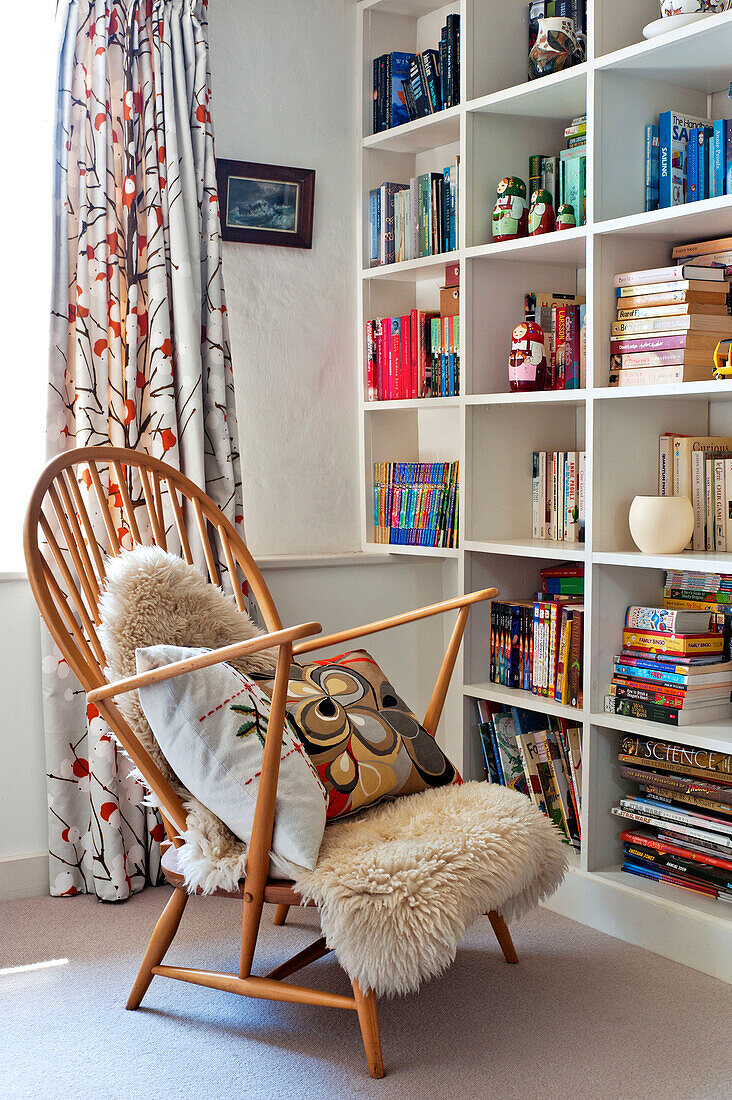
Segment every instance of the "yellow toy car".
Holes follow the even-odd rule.
[[[732,340],[726,339],[720,341],[715,349],[714,358],[714,377],[717,379],[728,377],[732,377]],[[726,345],[726,356],[724,351]]]

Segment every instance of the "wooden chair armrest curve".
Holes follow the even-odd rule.
[[[499,593],[495,587],[471,593],[358,627],[352,628],[329,635],[320,636],[317,640],[306,642],[293,646],[293,654],[297,656],[335,645],[426,618],[431,616],[466,607],[495,598]]]
[[[165,666],[103,685],[87,693],[86,697],[88,701],[93,703],[125,693],[153,683],[161,682],[195,670],[207,667],[259,652],[265,649],[289,645],[295,639],[308,637],[320,633],[322,626],[316,622],[309,622],[239,642],[193,657],[184,659]]]

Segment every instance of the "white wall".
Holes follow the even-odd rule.
[[[351,0],[211,0],[209,14],[214,126],[218,157],[312,168],[316,170],[313,245],[312,250],[230,243],[224,245],[224,270],[231,331],[244,478],[245,520],[249,545],[259,554],[310,553],[354,549],[359,545],[357,482],[357,423],[355,349],[356,290],[355,237],[355,3]]]

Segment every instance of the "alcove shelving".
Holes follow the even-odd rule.
[[[620,738],[631,732],[732,753],[732,724],[710,723],[679,729],[603,713],[604,696],[628,604],[659,604],[668,567],[732,572],[732,554],[641,555],[630,539],[626,515],[634,494],[656,491],[658,435],[667,431],[732,434],[732,381],[608,389],[608,333],[615,303],[612,278],[616,272],[669,263],[672,244],[732,235],[732,195],[644,214],[644,127],[667,108],[732,118],[728,89],[732,73],[732,11],[645,41],[641,29],[658,16],[658,0],[588,0],[588,56],[584,64],[542,80],[526,81],[527,3],[523,0],[465,0],[443,6],[432,0],[363,0],[359,5],[359,92],[364,109],[358,147],[360,230],[358,237],[361,488],[364,550],[442,559],[445,596],[495,584],[508,599],[532,594],[544,565],[568,560],[585,562],[584,703],[580,710],[490,683],[488,672],[488,606],[473,609],[441,738],[468,778],[482,777],[475,703],[478,697],[570,718],[583,725],[582,851],[550,907],[597,928],[732,982],[732,906],[620,872],[622,823],[609,812],[624,789],[617,759]],[[417,308],[437,310],[446,262],[460,262],[461,393],[453,398],[368,402],[366,387],[365,320]],[[561,233],[503,243],[492,242],[490,222],[497,181],[512,172],[526,179],[529,153],[557,153],[566,123],[587,113],[587,225]],[[454,253],[369,269],[368,192],[386,179],[407,182],[414,173],[440,169],[460,156],[459,246]],[[461,485],[459,547],[455,550],[377,546],[373,538],[373,462],[387,460],[460,460]],[[507,368],[511,330],[523,315],[523,295],[530,289],[561,290],[587,296],[587,378],[582,390],[527,394],[508,393]],[[461,104],[382,134],[371,134],[371,62],[380,53],[434,47],[447,13],[461,15]],[[582,544],[543,542],[531,538],[531,452],[556,449],[587,450],[586,542]]]

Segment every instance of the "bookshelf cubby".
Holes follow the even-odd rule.
[[[358,238],[361,485],[363,548],[370,552],[441,560],[445,597],[495,584],[507,599],[535,591],[542,566],[577,559],[585,563],[584,703],[580,710],[489,683],[487,607],[473,609],[443,727],[447,750],[468,778],[482,778],[475,700],[482,698],[567,717],[583,725],[582,851],[550,906],[570,917],[732,982],[732,906],[620,872],[622,823],[609,812],[623,789],[616,756],[624,732],[658,736],[701,747],[732,752],[732,723],[707,723],[679,729],[603,713],[604,697],[628,604],[659,602],[668,568],[732,572],[732,554],[694,553],[652,558],[635,550],[626,519],[633,495],[656,492],[658,435],[666,431],[732,434],[732,383],[708,381],[683,385],[608,389],[608,334],[615,307],[612,277],[616,272],[668,264],[672,244],[732,235],[732,195],[648,214],[644,210],[644,127],[666,108],[732,118],[728,89],[732,73],[732,11],[646,42],[641,29],[658,16],[658,0],[588,0],[588,60],[575,68],[532,82],[526,81],[527,2],[523,0],[466,0],[443,6],[432,0],[360,0],[358,89],[364,109],[358,146],[360,231]],[[366,401],[365,320],[416,308],[437,310],[446,262],[461,263],[461,388],[459,397],[391,402]],[[459,248],[450,254],[368,269],[368,194],[371,187],[448,165],[460,155]],[[587,224],[568,231],[494,244],[490,218],[498,180],[512,172],[527,180],[528,153],[558,153],[567,122],[588,113]],[[373,462],[387,460],[461,460],[460,542],[457,550],[380,546],[373,542]],[[523,296],[529,290],[560,290],[587,296],[587,380],[583,390],[519,394],[508,392],[507,366],[512,328],[523,318]],[[382,52],[433,47],[446,16],[453,11],[461,15],[461,103],[456,107],[377,135],[371,134],[371,61]],[[540,542],[531,538],[531,452],[563,448],[587,450],[586,543]]]

